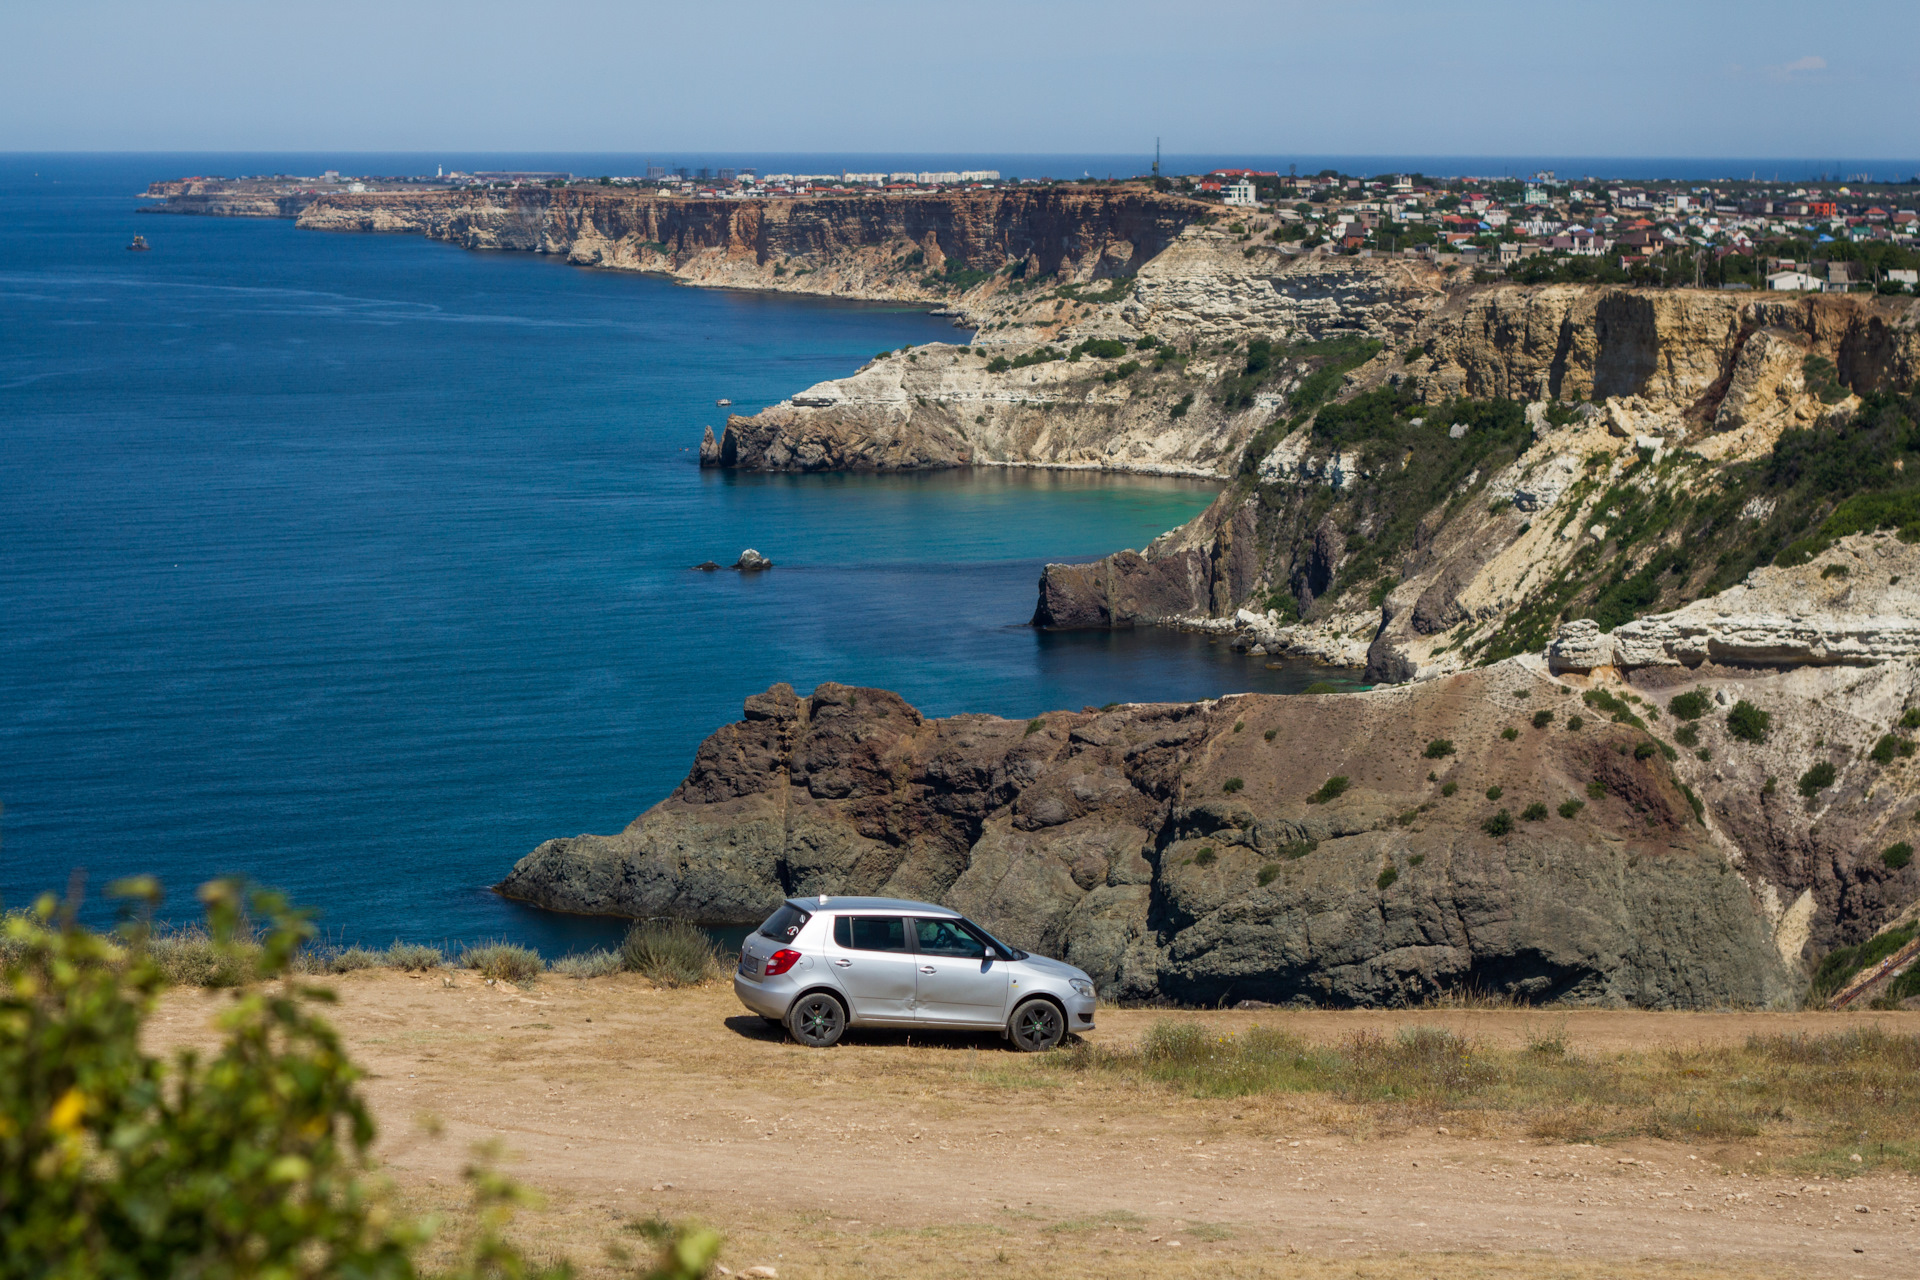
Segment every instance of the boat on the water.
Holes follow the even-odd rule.
[[[730,398],[722,398],[716,401],[718,406],[723,407],[731,406],[732,402]]]
[[[150,246],[145,239],[143,235],[135,235],[132,241],[127,247],[129,251],[135,251],[144,252],[150,250]]]

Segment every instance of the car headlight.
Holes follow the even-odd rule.
[[[1071,979],[1070,986],[1080,996],[1091,999],[1095,997],[1095,988],[1089,980],[1081,979]]]

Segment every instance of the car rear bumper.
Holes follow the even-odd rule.
[[[733,984],[736,996],[746,1008],[764,1017],[784,1019],[793,994],[791,984],[776,979],[773,983],[750,979],[736,971]]]

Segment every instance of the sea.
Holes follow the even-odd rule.
[[[617,939],[619,922],[552,914],[503,900],[488,888],[544,838],[620,829],[679,783],[700,741],[768,685],[835,681],[895,689],[929,716],[971,711],[1021,717],[1115,701],[1294,691],[1329,672],[1239,655],[1207,636],[1161,631],[1050,633],[1028,627],[1041,566],[1143,545],[1206,508],[1217,487],[1198,481],[995,468],[902,477],[728,475],[696,466],[702,428],[760,408],[891,347],[970,336],[916,308],[696,288],[524,254],[476,253],[414,237],[303,232],[287,221],[143,215],[137,195],[150,180],[206,172],[420,172],[421,157],[11,155],[0,161],[0,906],[79,889],[86,922],[113,920],[110,881],[150,873],[166,888],[165,919],[193,920],[197,885],[230,874],[285,892],[335,945],[513,939],[557,956]],[[691,570],[749,548],[776,564],[759,575]],[[555,163],[554,157],[486,158],[492,168]]]

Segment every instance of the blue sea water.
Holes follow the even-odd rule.
[[[769,683],[834,680],[896,689],[930,715],[970,710],[1021,716],[1088,703],[1298,688],[1317,672],[1271,668],[1190,635],[1044,634],[1026,627],[1041,564],[1138,546],[1204,508],[1214,491],[1202,483],[999,470],[896,478],[702,473],[694,449],[721,396],[746,413],[899,344],[958,337],[946,321],[898,308],[695,289],[523,255],[475,254],[416,238],[300,232],[289,222],[141,216],[133,195],[151,178],[222,168],[219,157],[0,157],[0,899],[12,907],[86,869],[92,920],[110,919],[98,887],[131,872],[162,877],[175,918],[192,917],[191,888],[216,874],[242,873],[316,909],[338,942],[514,937],[555,953],[608,939],[616,926],[516,907],[485,888],[544,837],[619,829],[678,782],[700,740]],[[778,564],[759,577],[688,570],[752,546]]]

